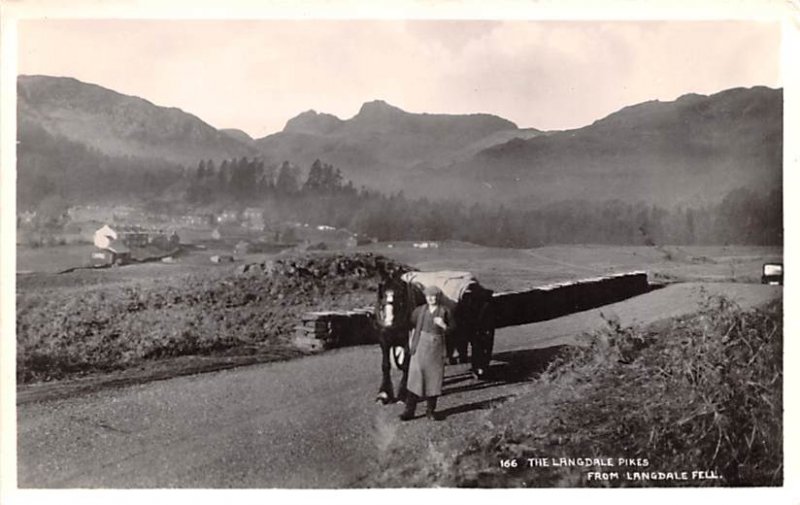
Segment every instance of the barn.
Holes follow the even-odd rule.
[[[95,267],[126,264],[131,262],[131,251],[123,244],[118,240],[113,240],[104,248],[93,251],[91,255],[91,264]]]

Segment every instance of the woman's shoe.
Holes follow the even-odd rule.
[[[440,420],[444,418],[438,413],[435,411],[437,403],[437,397],[427,399],[426,414],[426,418],[433,420]]]
[[[417,400],[416,396],[412,393],[409,392],[406,397],[405,406],[404,410],[399,417],[401,421],[407,421],[412,420],[415,416]]]

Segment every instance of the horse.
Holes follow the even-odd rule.
[[[423,288],[435,278],[461,285],[456,301],[446,297],[441,301],[453,310],[454,330],[446,336],[446,356],[448,364],[471,363],[471,372],[474,378],[482,379],[488,369],[493,349],[495,324],[491,290],[484,289],[470,274],[463,272],[410,272],[394,271],[386,274],[379,286],[374,314],[377,338],[382,350],[382,382],[376,400],[385,404],[397,400],[403,401],[407,394],[406,386],[408,377],[409,347],[409,333],[412,329],[411,313],[416,307],[425,303]],[[397,397],[394,396],[391,374],[392,359],[402,374]]]
[[[382,355],[382,380],[376,401],[385,404],[396,400],[404,401],[407,395],[407,385],[410,354],[409,349],[409,333],[412,329],[411,318],[411,313],[424,297],[421,291],[401,279],[402,271],[389,271],[384,275],[384,279],[379,285],[374,314],[375,331]],[[395,398],[391,376],[392,361],[402,373],[397,396]]]

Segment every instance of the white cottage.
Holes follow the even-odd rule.
[[[94,232],[94,245],[101,249],[106,249],[110,246],[113,241],[118,239],[118,235],[116,231],[111,228],[107,223],[104,226]]]

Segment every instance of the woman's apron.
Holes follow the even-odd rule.
[[[420,315],[415,331],[419,333],[419,339],[415,353],[411,357],[409,365],[409,373],[407,386],[408,390],[420,397],[431,397],[441,395],[444,374],[445,338],[443,333],[436,334],[421,330],[423,318],[429,317],[432,319],[438,312],[431,314],[426,307]]]

